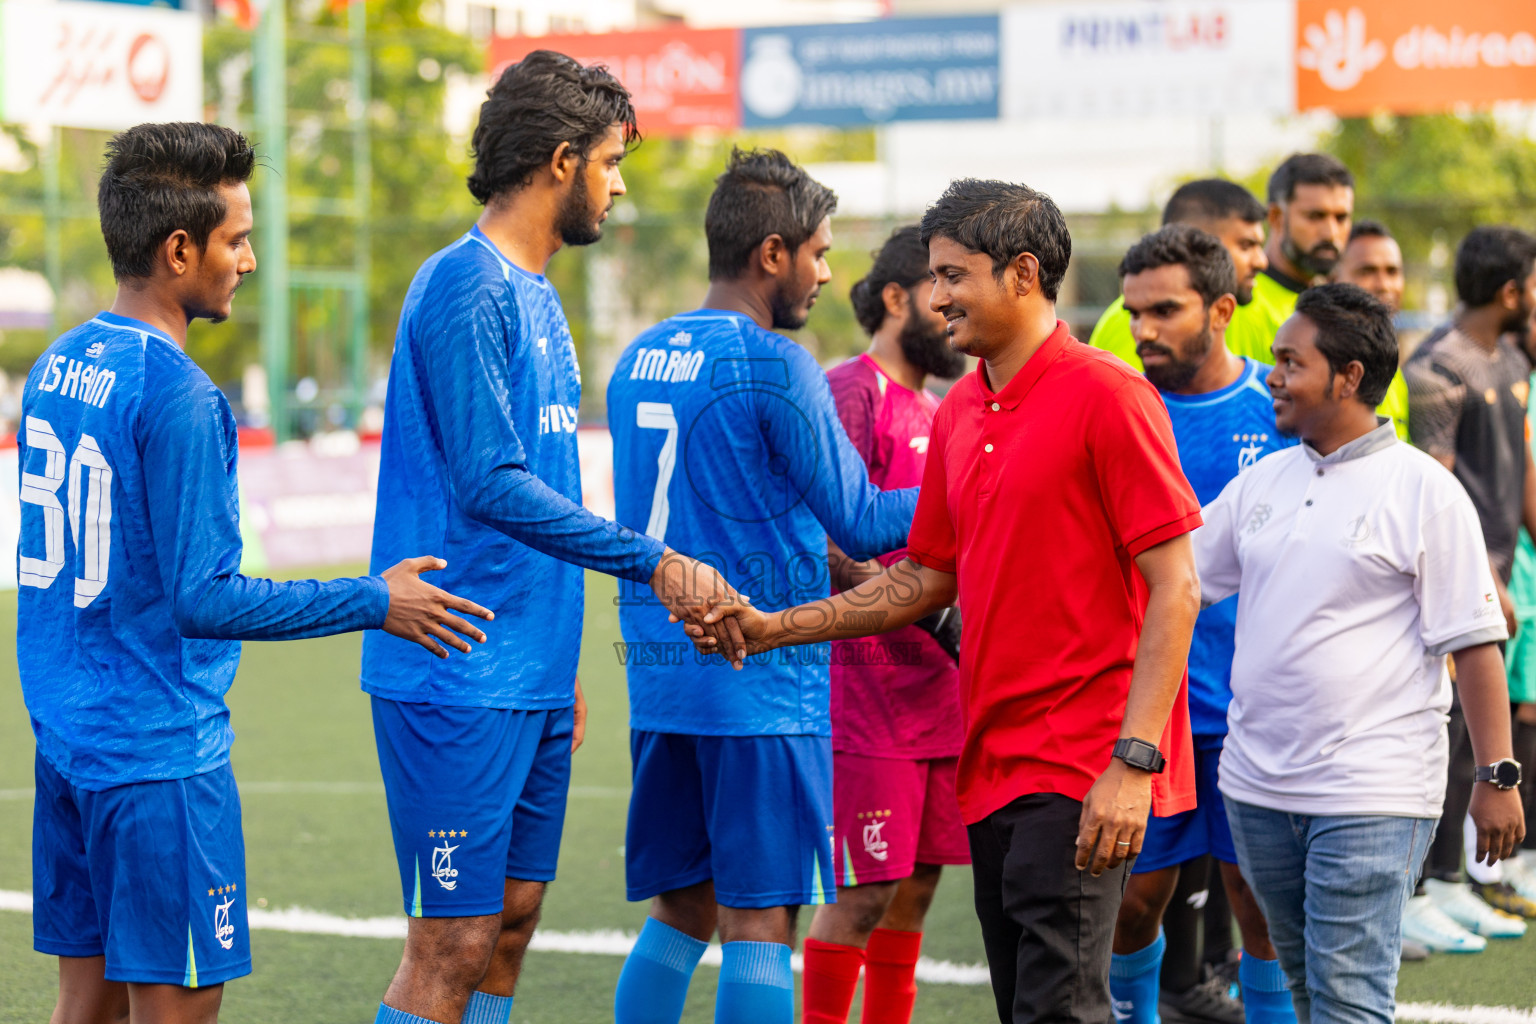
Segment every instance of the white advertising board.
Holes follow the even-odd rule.
[[[0,117],[7,122],[116,130],[147,122],[203,120],[202,39],[201,21],[198,13],[120,3],[7,0],[0,2]]]
[[[1170,114],[1198,115],[1288,113],[1295,109],[1295,0],[1226,0],[1222,2],[1188,2],[1181,0],[1089,0],[1078,2],[1020,5],[1003,11],[1001,116],[1016,119],[1037,117],[1104,118]]]

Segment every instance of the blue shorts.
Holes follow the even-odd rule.
[[[414,917],[468,917],[502,913],[505,878],[547,882],[555,878],[569,786],[573,708],[531,711],[398,702],[374,696],[372,702],[375,733],[402,886],[405,913]]]
[[[836,902],[831,738],[815,736],[704,736],[632,730],[633,779],[626,843],[627,898],[634,902],[713,879],[717,903],[735,908],[762,908]]]
[[[189,778],[128,784],[97,791],[75,788],[38,753],[33,837],[34,947],[40,953],[69,957],[104,956],[106,980],[195,987],[216,985],[252,972],[246,909],[245,862],[238,791],[229,765]]]
[[[1197,804],[1195,809],[1168,817],[1154,817],[1149,819],[1142,850],[1131,866],[1132,873],[1144,873],[1181,864],[1188,860],[1207,854],[1222,862],[1236,864],[1237,857],[1223,801],[1217,786],[1219,762],[1224,736],[1195,737],[1195,761]]]

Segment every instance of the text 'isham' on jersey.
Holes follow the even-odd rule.
[[[103,407],[116,380],[116,372],[60,355],[54,355],[48,362],[38,386],[44,392],[57,392],[62,395],[80,400],[99,408]]]

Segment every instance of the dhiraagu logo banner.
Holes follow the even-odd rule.
[[[872,22],[749,29],[743,31],[740,82],[743,126],[754,127],[796,124],[852,125],[909,120],[995,119],[998,115],[1000,41],[997,15],[968,17],[892,19]]]

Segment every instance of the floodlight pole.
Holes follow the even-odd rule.
[[[370,65],[366,31],[367,3],[363,0],[352,0],[348,6],[348,26],[351,49],[351,67],[353,110],[354,218],[354,279],[350,294],[350,402],[353,427],[359,426],[366,402],[368,343],[370,320],[369,282],[371,275],[371,242],[370,219],[372,179],[369,108],[371,104]]]
[[[279,444],[289,438],[291,430],[288,413],[288,379],[290,324],[289,221],[288,214],[286,76],[286,0],[269,0],[255,37],[256,118],[267,168],[262,189],[257,232],[261,243],[257,254],[262,286],[260,337],[267,377],[272,428]]]
[[[63,282],[61,166],[62,130],[58,125],[50,125],[47,130],[49,138],[41,153],[44,174],[45,248],[45,275],[52,294],[52,303],[49,316],[49,339],[59,333]]]

